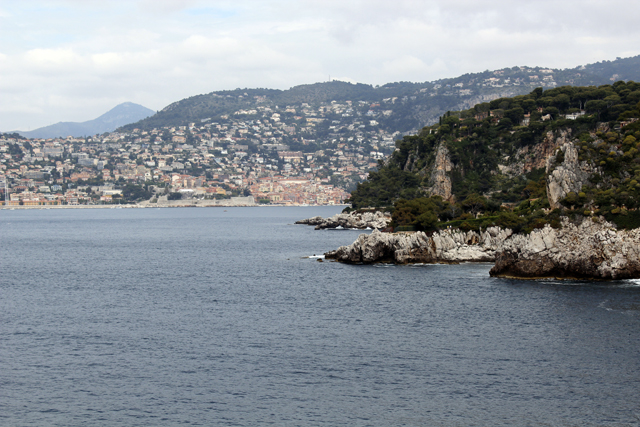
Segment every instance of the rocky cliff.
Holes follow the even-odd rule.
[[[465,232],[455,229],[444,230],[429,236],[425,232],[405,233],[385,233],[374,231],[370,235],[362,234],[353,244],[341,247],[336,250],[325,254],[326,258],[348,263],[362,263],[391,262],[400,264],[411,263],[447,263],[470,262],[490,262],[494,260],[496,248],[512,234],[511,230],[504,230],[497,227],[491,227],[481,233],[471,232]]]
[[[513,157],[507,156],[504,160],[504,164],[499,164],[498,169],[502,174],[511,177],[524,175],[538,169],[547,167],[547,174],[549,171],[548,159],[555,154],[559,148],[571,140],[571,129],[565,129],[556,132],[548,131],[540,143],[532,145],[527,145],[518,149]]]
[[[547,157],[546,162],[547,184],[547,194],[550,205],[554,209],[560,207],[560,201],[564,198],[571,192],[578,193],[588,181],[589,177],[596,169],[590,165],[585,161],[580,162],[577,150],[573,141],[565,140],[560,147],[563,159],[561,163],[554,168],[553,167],[561,153]]]
[[[429,181],[430,187],[426,191],[431,195],[436,195],[440,196],[447,201],[453,201],[454,199],[452,192],[452,184],[450,176],[447,174],[452,171],[453,165],[450,158],[449,151],[444,144],[440,144],[437,149],[436,152],[435,162],[432,168]]]
[[[618,231],[609,223],[601,219],[592,220],[588,218],[579,225],[575,225],[564,219],[561,229],[554,229],[548,226],[539,230],[535,230],[528,235],[515,235],[501,245],[496,254],[496,262],[490,273],[493,276],[520,277],[528,278],[537,277],[585,278],[596,279],[619,279],[640,277],[640,229]]]
[[[374,231],[369,235],[363,234],[352,244],[327,253],[324,257],[347,263],[362,264],[381,262],[390,262],[399,264],[420,263],[496,262],[490,275],[504,277],[535,278],[546,277],[606,279],[640,278],[640,229],[629,231],[618,231],[609,223],[601,219],[586,219],[579,225],[574,225],[565,218],[560,229],[548,227],[534,231],[528,235],[513,234],[511,230],[491,227],[480,233],[455,230],[443,230],[430,236],[422,232],[393,234]]]
[[[354,212],[337,214],[328,218],[323,218],[319,216],[307,219],[296,221],[295,224],[314,225],[316,230],[325,229],[334,229],[340,227],[347,229],[382,229],[387,228],[391,220],[390,214],[377,211],[375,212],[366,212],[360,213]]]

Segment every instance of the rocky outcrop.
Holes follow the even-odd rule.
[[[374,231],[369,235],[363,234],[351,245],[341,247],[334,251],[325,253],[326,258],[348,263],[361,264],[388,262],[400,264],[419,263],[495,262],[490,275],[501,277],[534,278],[554,277],[559,278],[614,279],[640,278],[640,229],[628,231],[619,231],[602,219],[586,219],[579,225],[572,224],[566,217],[562,223],[562,228],[554,229],[549,226],[534,231],[528,235],[512,234],[511,230],[491,227],[480,233],[456,230],[443,230],[430,236],[423,232],[407,233],[385,233]]]
[[[543,168],[547,166],[547,160],[562,146],[570,141],[571,129],[554,132],[548,131],[540,144],[527,145],[518,149],[514,156],[503,158],[509,164],[498,164],[499,172],[511,177],[523,175],[537,169]]]
[[[549,131],[541,143],[519,148],[513,157],[503,159],[509,163],[498,165],[498,169],[501,173],[511,177],[523,175],[537,169],[544,167],[547,177],[547,193],[550,206],[554,209],[560,207],[560,201],[566,197],[570,192],[579,193],[584,185],[588,183],[589,177],[598,170],[588,162],[579,160],[579,154],[575,143],[571,138],[571,129],[554,132]]]
[[[448,201],[453,201],[451,177],[447,174],[452,170],[453,165],[450,159],[449,151],[444,144],[440,144],[436,151],[436,156],[429,182],[431,186],[426,190],[432,195],[437,195]]]
[[[528,235],[515,235],[501,246],[496,254],[496,262],[490,274],[496,276],[527,278],[550,277],[569,278],[610,279],[640,278],[640,228],[629,231],[618,231],[609,223],[601,219],[586,219],[579,225],[575,225],[564,219],[561,229],[554,229],[548,226],[540,230],[535,230]]]
[[[374,231],[370,235],[362,234],[353,244],[341,247],[336,250],[325,254],[326,258],[348,263],[361,263],[390,262],[401,264],[412,263],[447,263],[470,262],[490,262],[494,260],[496,248],[512,234],[511,230],[504,230],[497,227],[491,227],[481,233],[471,232],[465,232],[455,229],[444,230],[429,236],[425,232],[407,233],[385,233]]]
[[[325,229],[334,229],[340,227],[346,229],[382,229],[387,228],[391,220],[390,214],[377,211],[375,212],[368,212],[358,213],[354,212],[346,214],[346,213],[337,214],[328,218],[323,218],[319,216],[307,219],[296,221],[295,224],[314,225],[316,230]]]
[[[583,185],[587,183],[589,177],[595,170],[586,162],[580,162],[578,156],[578,151],[572,141],[566,141],[560,148],[564,157],[563,161],[554,169],[553,167],[557,160],[558,154],[548,157],[546,163],[547,183],[547,192],[548,198],[551,208],[556,208],[560,207],[560,201],[564,198],[571,192],[577,193],[581,191]]]

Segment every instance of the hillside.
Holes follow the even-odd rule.
[[[344,125],[364,116],[376,120],[385,132],[414,133],[424,126],[435,123],[446,111],[470,108],[476,104],[499,98],[529,93],[535,87],[552,88],[567,85],[603,85],[618,80],[629,80],[640,81],[640,56],[565,69],[549,69],[541,67],[515,67],[469,74],[457,77],[422,83],[399,82],[376,86],[335,81],[297,86],[287,90],[259,89],[239,89],[228,91],[220,91],[195,96],[173,103],[152,116],[121,128],[121,132],[128,132],[136,128],[149,131],[155,128],[182,126],[208,120],[217,121],[240,112],[257,111],[244,116],[257,119],[264,117],[262,113],[256,110],[260,107],[281,114],[288,108],[307,108],[316,109],[330,105],[333,100],[340,103],[350,101],[353,107],[352,114],[340,117]],[[304,125],[306,116],[292,114],[281,119],[287,125]],[[327,138],[326,128],[318,127],[310,136],[316,138]]]
[[[73,137],[79,137],[90,136],[107,132],[111,132],[119,127],[132,122],[136,122],[150,116],[156,112],[141,105],[129,102],[125,102],[117,106],[95,119],[83,122],[61,122],[48,126],[36,129],[32,131],[18,131],[19,134],[28,138],[51,138],[72,136]]]
[[[560,215],[579,216],[602,215],[622,227],[634,228],[640,225],[640,83],[618,81],[611,85],[580,87],[565,86],[544,91],[539,87],[528,94],[481,103],[468,110],[447,113],[439,119],[439,123],[422,129],[418,134],[405,137],[396,143],[396,151],[352,193],[351,202],[354,209],[369,207],[385,207],[394,209],[394,222],[396,226],[430,229],[451,225],[469,229],[497,225],[528,229],[538,228],[547,223],[557,224]]]

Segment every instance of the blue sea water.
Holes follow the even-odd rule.
[[[264,208],[218,208],[0,211],[0,426],[165,426],[188,425],[252,426],[639,426],[640,418],[640,282],[523,281],[489,278],[490,265],[354,266],[305,258],[353,242],[359,231],[319,231],[293,223],[296,219],[338,213],[338,207]]]

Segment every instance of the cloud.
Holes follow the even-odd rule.
[[[3,113],[0,117],[0,129],[12,129],[67,120],[79,121],[94,118],[123,101],[137,102],[157,110],[184,97],[238,87],[265,87],[285,89],[295,85],[327,80],[328,76],[348,76],[340,79],[375,84],[399,81],[425,81],[467,73],[518,65],[565,67],[638,54],[640,31],[635,21],[639,7],[627,1],[613,0],[609,2],[540,0],[536,2],[497,0],[489,4],[471,0],[434,1],[398,0],[214,0],[142,0],[136,1],[34,0],[1,6],[2,24],[0,31],[0,111],[24,111],[25,115]]]
[[[90,56],[92,65],[99,74],[107,73],[112,74],[114,71],[125,72],[127,65],[126,54],[113,52],[94,54]]]
[[[24,55],[25,67],[32,72],[38,74],[47,74],[64,72],[71,68],[82,66],[83,58],[71,49],[66,48],[60,49],[34,49],[27,51]]]
[[[383,63],[383,73],[390,75],[401,75],[408,76],[407,81],[425,81],[427,76],[437,73],[442,73],[447,71],[447,67],[444,61],[439,58],[434,58],[430,64],[414,56],[407,55],[399,58],[394,58]]]
[[[149,13],[160,14],[164,14],[184,10],[198,2],[191,0],[139,0],[138,3],[138,7],[143,11]]]

